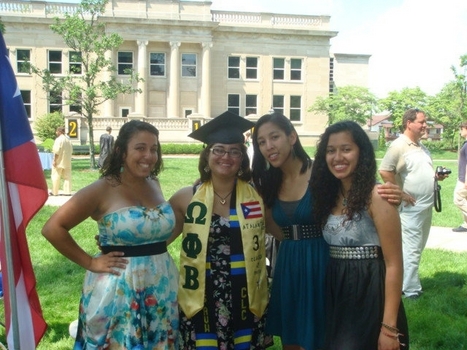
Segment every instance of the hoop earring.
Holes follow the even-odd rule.
[[[122,165],[120,168],[120,173],[123,173],[124,172],[124,168]]]
[[[204,170],[205,173],[209,173],[211,169],[210,170],[209,166],[205,166],[203,170]]]
[[[267,160],[266,162],[265,169],[267,172],[270,168],[270,164]]]

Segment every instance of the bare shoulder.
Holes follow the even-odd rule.
[[[193,196],[193,187],[191,186],[186,186],[188,187],[184,187],[179,190],[174,194],[172,196],[169,200],[170,203],[174,209],[186,208],[190,202]]]

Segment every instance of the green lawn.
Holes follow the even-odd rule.
[[[435,349],[454,350],[467,348],[467,289],[466,284],[467,266],[465,253],[457,253],[427,249],[423,255],[421,267],[422,282],[425,289],[424,296],[415,301],[405,301],[409,321],[411,342],[411,350],[428,350]],[[57,208],[44,206],[27,227],[27,232],[31,255],[37,279],[37,289],[45,318],[49,326],[47,332],[37,348],[41,350],[67,350],[72,348],[73,341],[68,334],[69,323],[78,317],[78,305],[84,274],[84,270],[59,254],[41,235],[40,231],[44,223]],[[179,187],[191,185],[197,177],[197,158],[178,158],[164,157],[165,169],[159,177],[167,200]],[[457,163],[453,157],[450,161],[434,161],[435,165],[444,165],[452,169],[454,175],[442,182],[443,213],[434,213],[433,225],[453,227],[460,225],[461,215],[452,203],[452,196],[457,170]],[[71,232],[76,240],[91,254],[98,251],[93,238],[97,230],[94,222],[88,219]],[[89,169],[89,160],[73,160],[73,192],[96,179],[98,175],[97,171]],[[178,263],[179,240],[168,248]],[[5,331],[0,328],[0,342],[5,343]],[[45,171],[47,179],[50,187],[50,171]],[[272,349],[281,349],[278,341]]]

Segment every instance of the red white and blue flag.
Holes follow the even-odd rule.
[[[241,203],[241,206],[243,214],[245,219],[259,218],[262,217],[262,213],[260,203],[259,201],[253,201],[251,202]]]
[[[26,235],[27,224],[44,204],[48,196],[46,183],[39,157],[18,85],[10,63],[3,35],[0,32],[0,123],[5,174],[8,197],[8,208],[2,208],[1,218],[3,222],[8,214],[10,225],[9,232],[1,232],[1,251],[0,255],[3,274],[3,283],[5,307],[5,315],[8,349],[34,350],[48,327],[44,319],[36,290],[36,281],[30,257]],[[8,286],[14,282],[17,305],[17,313],[20,344],[14,344],[12,324],[12,309]],[[11,261],[7,261],[5,255],[5,234],[10,236],[11,246]],[[9,265],[13,267],[14,275],[14,280],[10,281],[6,272]],[[3,225],[0,230],[3,231]]]

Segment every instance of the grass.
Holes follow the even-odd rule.
[[[465,261],[465,253],[458,253],[428,249],[423,254],[420,271],[425,292],[421,299],[404,301],[409,321],[412,350],[440,350],[467,349],[467,305],[465,301],[467,296],[467,265]],[[72,348],[73,340],[68,333],[69,323],[77,318],[79,301],[84,274],[84,270],[59,254],[40,234],[43,225],[57,207],[44,206],[27,227],[27,233],[31,256],[37,280],[37,291],[39,295],[44,316],[49,327],[37,350],[63,350]],[[164,162],[165,168],[160,178],[165,197],[169,198],[178,188],[191,185],[197,177],[197,158],[172,158],[165,155]],[[444,165],[452,169],[453,175],[442,183],[443,212],[433,214],[433,225],[453,227],[459,225],[462,219],[459,210],[451,203],[457,170],[456,156],[449,158],[442,154],[443,161],[435,161],[434,165]],[[99,178],[99,173],[95,170],[90,170],[88,159],[75,159],[73,163],[73,192]],[[98,252],[93,236],[97,231],[95,222],[89,219],[72,231],[72,235],[83,248],[91,254]],[[168,248],[174,259],[178,263],[179,240]],[[5,330],[0,328],[0,342],[5,343]],[[50,188],[50,171],[44,171]],[[272,349],[280,349],[280,340],[276,339],[276,344]]]

